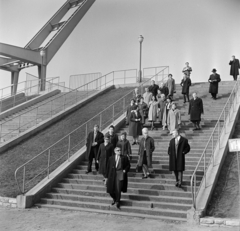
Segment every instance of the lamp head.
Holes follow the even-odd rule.
[[[144,39],[144,38],[141,34],[138,39],[140,43],[142,43]]]

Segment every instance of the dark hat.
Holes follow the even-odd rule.
[[[211,71],[215,73],[216,72],[218,71],[214,68],[214,69]]]
[[[110,127],[109,125],[109,130],[111,128],[115,129],[115,128],[112,124]]]
[[[104,136],[104,138],[106,138],[110,139],[110,136],[107,132]]]
[[[126,132],[122,132],[121,135],[123,135],[127,136],[127,133]]]

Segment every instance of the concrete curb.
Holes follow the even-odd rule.
[[[86,159],[85,158],[86,146],[83,147],[68,159],[70,160],[63,163],[55,170],[49,175],[49,178],[45,178],[33,188],[24,195],[18,195],[17,198],[17,207],[20,208],[29,208],[31,207],[37,202],[58,183],[74,168],[82,161]],[[113,123],[117,132],[123,125],[125,122],[125,112],[124,114],[114,121]],[[108,127],[103,130],[102,131],[103,134],[107,133],[108,129]]]
[[[35,126],[21,133],[20,134],[18,137],[15,137],[5,142],[3,146],[0,147],[0,153],[1,153],[12,147],[16,145],[23,140],[28,138],[47,127],[59,120],[65,116],[76,110],[85,105],[100,95],[101,95],[111,90],[112,89],[114,89],[114,85],[113,85],[109,87],[108,87],[103,90],[99,92],[97,92],[84,99],[80,101],[76,104],[72,106],[69,107],[63,111],[60,112],[48,119],[41,122]]]
[[[210,227],[237,227],[239,226],[240,228],[240,223],[239,219],[223,218],[206,217],[202,218],[200,218],[200,225]]]
[[[4,197],[0,197],[0,207],[9,207],[16,208],[17,206],[17,199],[15,198]]]
[[[34,98],[28,101],[18,105],[1,113],[0,116],[0,120],[17,112],[24,109],[24,108],[29,107],[48,98],[55,95],[60,93],[62,91],[58,90],[54,90],[50,92],[49,92]]]

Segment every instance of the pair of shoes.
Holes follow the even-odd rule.
[[[154,127],[151,127],[151,130],[154,130]]]
[[[176,182],[175,186],[178,187],[179,186],[179,182]]]
[[[111,204],[112,205],[114,205],[116,202],[114,199]]]
[[[136,144],[135,140],[132,144],[133,145],[135,145]]]
[[[120,209],[120,202],[117,202],[116,205],[117,208]]]
[[[193,131],[198,130],[198,128],[194,128]]]
[[[182,102],[185,103],[186,103],[186,101]]]
[[[143,179],[145,179],[149,177],[147,175],[143,175],[142,178]]]
[[[93,171],[91,170],[87,170],[85,173],[87,174]]]

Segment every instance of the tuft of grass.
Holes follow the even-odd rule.
[[[16,197],[19,193],[15,180],[14,175],[15,170],[21,165],[41,152],[81,125],[83,124],[126,94],[134,88],[117,88],[119,89],[114,89],[100,96],[81,108],[73,112],[54,124],[43,130],[31,137],[21,142],[16,146],[0,154],[0,196],[12,197]],[[31,180],[40,171],[47,167],[47,153],[43,153],[45,154],[38,158],[28,166],[26,168],[26,181]],[[71,137],[71,147],[75,147],[71,151],[71,155],[85,144],[85,134],[86,128],[77,130]],[[60,158],[63,154],[67,152],[68,143],[68,139],[65,139],[51,149],[51,163]],[[109,117],[112,109],[108,109],[102,116],[105,124],[103,128],[109,125],[110,122]],[[43,174],[33,180],[28,186],[29,188],[41,181],[46,175],[46,170]],[[55,164],[52,165],[51,170],[52,171],[64,161],[66,160],[66,155]],[[99,118],[96,118],[95,120],[88,124],[88,131],[92,130],[94,123],[99,124]],[[116,114],[120,111],[123,106],[122,102],[117,104],[114,109]],[[132,95],[130,94],[126,103],[126,107],[130,100]]]

